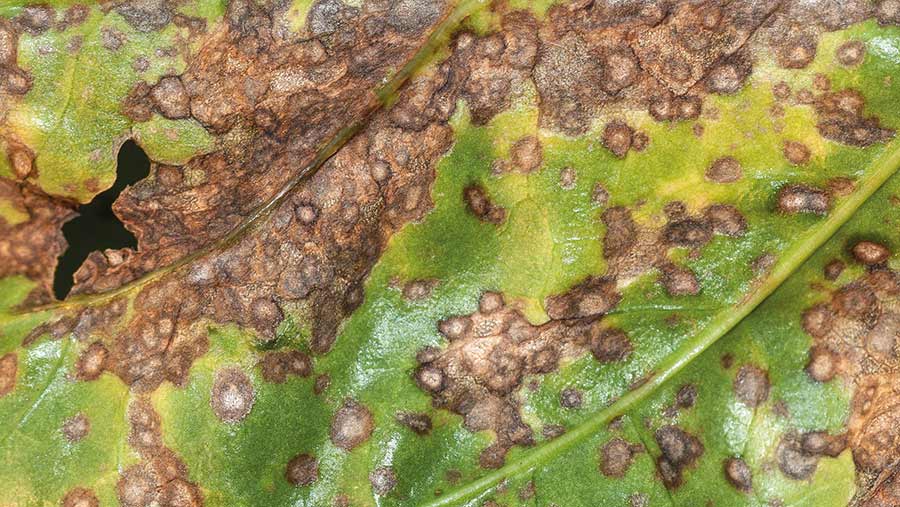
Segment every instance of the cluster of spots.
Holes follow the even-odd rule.
[[[498,225],[502,224],[506,219],[506,210],[502,207],[496,205],[492,203],[484,187],[478,184],[470,184],[463,191],[463,198],[466,204],[468,210],[480,220],[486,222]]]
[[[687,268],[676,265],[669,259],[667,253],[672,248],[682,247],[697,252],[717,235],[732,237],[742,237],[747,229],[746,219],[735,206],[724,204],[711,204],[697,214],[690,214],[683,203],[675,201],[663,207],[669,222],[659,230],[642,226],[634,221],[630,209],[623,207],[612,207],[604,211],[601,218],[607,229],[603,242],[604,254],[609,264],[609,275],[619,280],[629,280],[655,268],[660,271],[660,281],[670,295],[674,296],[699,294],[701,288],[695,274]]]
[[[66,243],[61,230],[62,224],[75,214],[67,205],[51,199],[27,187],[5,179],[0,179],[0,204],[16,212],[23,220],[8,221],[0,216],[0,278],[13,275],[24,275],[37,284],[25,302],[26,305],[48,302],[51,298],[53,279],[58,256],[65,250]],[[33,154],[22,145],[7,143],[7,152],[17,176],[21,173],[23,179],[32,171]]]
[[[178,455],[164,445],[161,430],[161,422],[150,401],[145,398],[136,398],[128,407],[128,420],[131,427],[128,438],[129,445],[139,454],[141,461],[126,468],[122,472],[116,487],[119,502],[124,507],[145,507],[151,505],[168,505],[182,507],[201,507],[204,503],[201,489],[189,480],[186,466]]]
[[[818,465],[818,461],[823,456],[836,457],[847,447],[847,436],[843,434],[837,435],[831,435],[822,431],[813,431],[802,434],[791,432],[786,433],[779,442],[775,451],[775,457],[779,470],[787,477],[794,480],[806,480],[812,477]]]
[[[497,440],[482,452],[479,461],[484,468],[499,468],[504,462],[506,453],[513,445],[531,445],[534,440],[532,429],[521,419],[516,393],[527,375],[545,374],[557,369],[561,358],[578,356],[589,350],[599,362],[621,361],[631,353],[631,343],[622,331],[601,325],[598,318],[614,307],[619,297],[605,281],[588,280],[568,294],[551,297],[547,305],[552,321],[538,326],[530,324],[519,311],[505,303],[499,293],[487,292],[482,296],[478,310],[471,315],[451,317],[439,323],[439,331],[450,343],[445,349],[425,348],[417,354],[418,366],[414,374],[416,384],[431,395],[434,407],[449,410],[463,417],[465,427],[472,432],[493,430]],[[581,405],[581,392],[568,388],[561,396],[560,403],[570,409]],[[431,423],[406,414],[400,420],[416,432],[424,435]]]
[[[682,484],[684,470],[692,467],[704,452],[704,447],[700,440],[695,436],[674,425],[666,425],[661,427],[655,432],[654,436],[661,453],[657,460],[657,469],[664,484],[668,489],[676,489]]]
[[[900,448],[900,413],[895,385],[900,362],[900,275],[886,265],[892,253],[884,244],[870,240],[861,240],[847,246],[854,262],[865,267],[865,272],[856,279],[832,290],[829,299],[814,305],[802,314],[802,327],[813,339],[806,371],[813,381],[827,382],[839,376],[855,386],[847,437],[858,469],[870,480],[887,470]],[[845,268],[843,261],[835,260],[826,265],[823,276],[830,280],[836,279]]]
[[[288,6],[276,2],[264,5],[242,0],[228,3],[223,28],[206,34],[198,54],[191,56],[184,74],[163,76],[156,84],[139,82],[122,104],[123,113],[135,121],[146,121],[155,112],[172,119],[192,117],[222,139],[215,152],[194,158],[181,168],[155,163],[148,178],[125,190],[114,206],[115,212],[136,236],[140,249],[127,255],[92,255],[77,274],[73,293],[104,291],[171,263],[223,237],[288,184],[306,166],[314,162],[318,151],[344,128],[364,121],[381,104],[373,91],[383,84],[383,79],[410,59],[447,8],[440,0],[417,2],[409,15],[421,17],[397,22],[393,8],[384,9],[369,1],[357,8],[338,1],[315,2],[309,13],[303,39],[278,23]],[[175,13],[161,14],[168,2],[150,2],[161,6],[150,15],[139,2],[128,2],[136,20],[159,19],[160,23],[179,20]],[[385,164],[380,184],[388,188],[390,173],[411,162],[397,153],[399,164],[381,156],[370,161]],[[409,159],[416,157],[401,140],[397,150]],[[440,150],[427,156],[426,167],[439,158]],[[402,135],[381,131],[380,136]],[[419,125],[428,128],[429,119]],[[341,185],[330,184],[336,192]],[[324,211],[320,202],[315,211]]]
[[[604,146],[612,152],[617,158],[624,158],[629,150],[643,151],[649,142],[649,138],[644,132],[637,132],[625,122],[619,120],[615,120],[607,124],[604,129],[602,135],[601,140]]]
[[[620,478],[624,477],[637,455],[645,451],[644,445],[629,442],[620,437],[614,437],[600,448],[600,470],[603,475],[614,478]]]
[[[287,380],[288,376],[292,375],[304,378],[310,376],[313,370],[313,366],[311,358],[306,354],[300,351],[294,350],[285,351],[269,352],[265,353],[259,364],[263,379],[269,382],[276,383],[283,383]]]

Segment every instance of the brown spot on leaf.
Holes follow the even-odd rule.
[[[160,79],[158,83],[151,89],[150,95],[159,111],[164,117],[172,119],[182,119],[190,116],[190,99],[186,90],[180,79],[176,76],[168,76]]]
[[[673,425],[667,425],[658,429],[655,433],[655,439],[660,448],[661,454],[657,461],[658,470],[665,485],[668,489],[676,489],[681,485],[684,469],[693,466],[698,458],[704,453],[704,447],[698,438]]]
[[[882,244],[871,241],[860,241],[853,246],[851,251],[855,259],[861,263],[869,266],[882,264],[890,258],[891,253],[889,249]]]
[[[643,445],[630,443],[621,438],[617,437],[611,440],[602,446],[600,450],[600,470],[605,476],[609,477],[620,478],[624,477],[633,462],[636,455],[644,451]]]
[[[569,409],[577,409],[582,407],[582,394],[580,390],[573,388],[564,388],[560,394],[560,406]]]
[[[854,41],[847,41],[837,48],[836,55],[838,62],[845,66],[855,66],[860,64],[864,60],[866,50],[864,42],[852,40]]]
[[[741,212],[735,207],[731,205],[719,204],[715,204],[708,207],[704,210],[704,216],[709,221],[714,233],[732,237],[738,237],[743,236],[747,228],[747,223],[745,218]]]
[[[527,136],[516,141],[510,149],[510,158],[514,167],[523,172],[529,173],[535,170],[541,166],[543,159],[543,149],[540,142],[536,136]]]
[[[744,460],[740,458],[729,458],[724,461],[724,470],[725,476],[729,483],[740,491],[749,492],[752,488],[752,473],[750,468]]]
[[[568,319],[602,315],[608,312],[620,302],[621,296],[616,289],[614,280],[601,277],[590,277],[565,293],[548,297],[545,303],[547,314],[553,319]]]
[[[391,467],[383,466],[377,468],[369,474],[369,478],[373,491],[378,495],[383,496],[387,494],[397,486],[397,479],[394,471]]]
[[[731,183],[740,180],[743,175],[743,170],[741,164],[734,157],[723,157],[714,161],[704,174],[707,179],[716,183]]]
[[[767,372],[753,365],[744,365],[739,370],[733,384],[735,396],[742,402],[749,407],[757,407],[768,399],[770,385]]]
[[[289,461],[285,470],[285,477],[288,482],[295,486],[307,486],[311,485],[317,481],[319,476],[318,463],[314,456],[308,454],[298,454]]]
[[[591,331],[590,344],[591,351],[596,360],[604,363],[622,361],[632,352],[633,348],[630,340],[622,329],[610,328],[599,329],[594,326]]]
[[[92,490],[81,487],[76,487],[67,492],[61,502],[61,507],[99,507],[99,500]]]
[[[308,355],[299,351],[294,350],[290,351],[266,352],[260,363],[263,379],[269,382],[282,383],[291,375],[295,375],[301,377],[308,377],[312,372],[312,362]]]
[[[418,435],[426,435],[430,433],[432,428],[432,421],[429,415],[423,413],[405,412],[401,412],[396,415],[396,419],[399,423],[408,428]]]
[[[608,149],[618,158],[624,158],[631,147],[635,130],[622,121],[617,120],[609,123],[605,126],[602,136],[602,143]]]
[[[833,281],[837,279],[845,269],[845,265],[841,260],[835,259],[826,264],[824,271],[824,275],[827,280]]]
[[[777,208],[779,212],[787,214],[808,213],[820,215],[825,215],[831,209],[831,199],[827,192],[820,189],[800,184],[792,184],[784,186],[780,189],[777,195]]]
[[[67,419],[64,422],[61,430],[66,439],[70,442],[77,442],[81,440],[89,434],[91,429],[91,425],[90,421],[84,413],[79,413]]]
[[[836,359],[831,351],[824,347],[820,346],[816,346],[810,349],[809,360],[806,367],[807,374],[814,380],[820,382],[827,382],[833,379],[836,374],[837,368],[836,363]]]
[[[802,143],[794,141],[785,141],[783,147],[783,153],[790,163],[794,165],[804,165],[809,162],[811,154],[810,150]]]
[[[670,296],[676,296],[695,295],[699,294],[701,289],[700,284],[695,274],[689,269],[670,264],[666,264],[662,269],[660,281]]]
[[[363,405],[353,400],[347,399],[333,417],[331,424],[330,437],[333,444],[346,451],[350,451],[368,440],[374,428],[374,419],[372,413]]]
[[[499,206],[494,205],[491,200],[484,187],[479,184],[469,184],[463,191],[463,199],[467,206],[468,211],[474,215],[480,220],[498,225],[503,223],[506,219],[506,210]]]
[[[226,367],[216,373],[210,396],[210,404],[217,418],[226,423],[237,423],[244,419],[250,412],[256,400],[256,395],[252,384],[248,376],[242,371],[235,367]]]
[[[802,447],[801,437],[793,433],[788,433],[782,437],[776,449],[776,458],[779,468],[784,475],[791,479],[798,480],[805,480],[811,477],[817,468],[818,460],[818,456],[806,452]]]
[[[15,353],[10,352],[1,357],[0,358],[0,397],[3,397],[9,394],[15,387],[17,379],[18,369],[18,361]]]

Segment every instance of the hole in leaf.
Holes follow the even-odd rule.
[[[144,151],[133,141],[128,140],[121,147],[117,157],[117,176],[114,186],[95,196],[90,203],[80,206],[78,210],[79,216],[64,224],[63,232],[69,248],[59,258],[54,278],[54,293],[57,299],[62,300],[68,295],[74,283],[74,274],[91,252],[108,248],[117,249],[128,247],[137,248],[137,240],[112,211],[112,205],[125,188],[148,176],[150,163]]]

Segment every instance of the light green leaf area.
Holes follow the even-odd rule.
[[[47,193],[86,202],[115,182],[115,160],[121,143],[129,137],[133,122],[122,114],[123,100],[135,84],[142,80],[153,85],[161,76],[179,74],[185,71],[185,55],[199,48],[200,39],[190,39],[187,28],[180,28],[171,23],[158,31],[142,32],[135,29],[116,11],[93,6],[84,22],[61,31],[53,27],[39,35],[22,34],[19,39],[18,65],[31,74],[33,81],[30,90],[14,104],[0,130],[29,147],[35,154],[34,183]],[[216,30],[215,22],[225,11],[221,0],[203,0],[185,5],[180,12],[206,18],[208,33]],[[192,150],[198,150],[198,134],[192,133],[187,139],[171,141],[173,153],[163,153],[174,160],[185,160]],[[194,131],[203,128],[191,120],[192,125],[181,127]],[[56,10],[56,16],[62,19],[65,2]],[[8,177],[9,168],[0,169]],[[16,11],[2,13],[12,17]],[[119,43],[109,43],[115,37]]]
[[[177,120],[171,120],[154,114],[150,121],[136,124],[132,129],[135,141],[142,147],[149,158],[157,162],[175,165],[182,165],[194,156],[210,152],[214,146],[214,139],[199,123],[191,119]]]

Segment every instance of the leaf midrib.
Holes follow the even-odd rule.
[[[542,445],[529,454],[455,490],[445,492],[440,498],[424,503],[419,507],[440,507],[454,505],[470,500],[506,479],[532,471],[539,465],[550,461],[578,443],[593,436],[614,418],[627,412],[644,400],[743,320],[770,295],[854,215],[859,208],[900,168],[900,140],[893,140],[871,165],[872,171],[859,185],[857,190],[836,206],[828,216],[800,240],[795,242],[783,252],[765,279],[760,282],[737,305],[730,307],[716,315],[701,332],[690,337],[675,351],[658,364],[648,375],[648,380],[638,387],[624,394],[616,401],[562,435]]]

